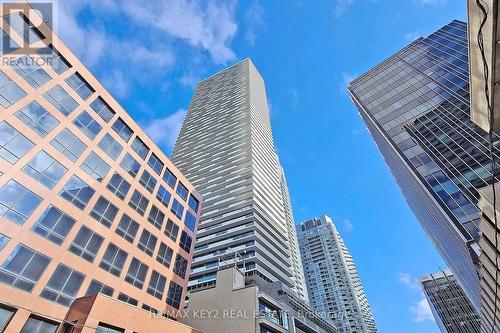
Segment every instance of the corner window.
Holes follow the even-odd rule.
[[[192,242],[192,238],[184,231],[182,231],[180,239],[179,245],[182,249],[188,253],[190,253],[191,249]]]
[[[199,205],[199,200],[191,194],[188,201],[188,206],[196,213],[198,213]]]
[[[184,257],[179,254],[177,254],[176,257],[173,270],[175,274],[184,279],[186,275],[186,273],[188,262]]]
[[[194,232],[196,227],[197,221],[194,215],[187,211],[184,220],[184,225],[189,229]]]
[[[177,309],[181,308],[180,307],[181,299],[183,291],[183,288],[179,285],[174,282],[174,281],[170,281],[169,289],[167,295],[167,304],[168,304]]]

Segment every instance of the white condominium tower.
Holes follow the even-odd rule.
[[[274,146],[264,81],[250,59],[246,59],[202,81],[198,84],[173,152],[172,160],[204,197],[205,201],[198,231],[189,284],[189,289],[193,291],[212,286],[216,283],[216,274],[222,257],[224,263],[233,263],[236,259],[239,265],[245,265],[246,275],[256,275],[268,281],[281,281],[295,291],[302,299],[307,300],[302,272],[298,268],[301,260],[296,243],[293,219],[286,186],[279,161]]]
[[[311,307],[323,313],[328,313],[331,319],[335,323],[339,333],[373,333],[378,332],[370,307],[355,266],[353,259],[329,216],[323,216],[306,221],[297,226],[298,242],[305,272],[305,278]]]

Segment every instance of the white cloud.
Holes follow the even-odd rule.
[[[182,85],[193,88],[197,85],[196,84],[202,79],[196,75],[192,73],[185,73],[180,77],[179,81]]]
[[[346,232],[351,232],[354,228],[354,227],[352,223],[349,219],[343,219],[342,222],[343,230]]]
[[[420,290],[420,284],[417,278],[413,277],[411,274],[407,273],[398,273],[397,277],[396,278],[398,282],[404,285],[410,289],[416,290]]]
[[[335,16],[338,17],[342,16],[344,13],[348,8],[349,7],[354,4],[354,0],[338,0],[336,1],[335,10]]]
[[[103,83],[104,85],[115,97],[122,98],[126,97],[130,89],[129,83],[124,77],[122,72],[118,70],[113,70],[104,78]]]
[[[235,20],[235,10],[236,2],[232,1],[224,2],[213,0],[206,1],[198,0],[193,1],[181,0],[169,0],[165,1],[155,0],[145,1],[128,0],[121,3],[122,9],[130,18],[140,25],[156,29],[169,35],[183,40],[192,46],[207,50],[215,63],[224,63],[235,58],[235,54],[230,45],[236,33],[238,25]]]
[[[421,34],[417,31],[413,32],[410,32],[405,35],[405,40],[409,42],[413,42],[414,41],[420,37],[421,37]]]
[[[291,89],[290,92],[290,105],[292,109],[296,109],[299,105],[299,93],[297,90],[293,89]]]
[[[168,147],[170,150],[174,145],[183,123],[186,113],[186,109],[179,109],[174,113],[163,118],[159,118],[153,119],[143,126],[145,130],[154,142],[160,146]]]
[[[245,39],[250,46],[255,46],[256,40],[256,30],[260,27],[265,26],[264,16],[265,18],[265,13],[263,8],[260,4],[258,0],[254,0],[248,8],[245,14],[246,31],[245,32]]]
[[[346,72],[342,72],[341,75],[341,79],[339,85],[339,92],[342,96],[343,95],[347,94],[347,90],[350,83],[352,81],[357,77],[357,75],[348,73]]]
[[[413,321],[418,323],[428,321],[434,321],[434,318],[430,307],[426,298],[423,296],[419,301],[414,303],[409,309],[412,314],[413,314]]]
[[[443,4],[448,0],[414,0],[414,3],[419,5],[430,6],[434,6]]]
[[[76,19],[78,12],[84,8],[87,4],[85,1],[78,2],[74,1],[59,1],[58,30],[62,40],[78,55],[87,66],[92,66],[99,62],[103,56],[106,44],[107,37],[103,28],[98,25],[92,25],[89,27],[84,27],[80,26]]]

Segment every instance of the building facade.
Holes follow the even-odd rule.
[[[371,333],[378,332],[374,319],[352,257],[331,219],[327,215],[309,220],[297,225],[298,240],[304,269],[307,288],[311,307],[322,313],[327,313],[336,326],[339,333],[352,333],[356,332]]]
[[[495,230],[495,218],[497,223],[500,215],[500,203],[497,196],[500,190],[500,182],[495,183],[495,199],[494,199],[492,187],[490,186],[484,188],[480,191],[481,197],[479,204],[482,211],[482,218],[480,224],[481,237],[479,242],[481,249],[480,261],[481,261],[480,275],[481,293],[480,291],[481,301],[481,332],[488,333],[500,333],[500,297],[499,293],[500,287],[500,275],[499,262],[500,250],[498,244],[500,244],[500,239],[498,239],[499,232],[498,227]]]
[[[236,330],[240,333],[335,333],[340,332],[335,328],[334,323],[323,317],[311,308],[289,288],[281,280],[270,283],[255,275],[245,277],[245,272],[234,267],[221,268],[217,273],[217,282],[214,287],[199,290],[191,295],[186,311],[185,322],[194,327],[201,327],[205,333],[232,333]]]
[[[293,235],[293,217],[288,199],[282,171],[274,146],[264,81],[250,59],[246,59],[202,81],[198,84],[173,152],[172,160],[179,169],[196,187],[204,197],[205,202],[197,238],[189,284],[190,291],[215,285],[219,259],[229,257],[234,261],[234,253],[238,254],[238,260],[244,261],[247,275],[256,274],[270,282],[281,281],[305,298],[302,275],[295,265],[300,264],[300,258]]]
[[[2,64],[0,74],[0,332],[64,332],[73,325],[78,333],[84,326],[65,319],[74,303],[86,303],[82,298],[100,293],[107,297],[106,304],[116,304],[116,312],[109,308],[100,318],[93,310],[93,325],[105,327],[112,322],[117,331],[155,332],[146,326],[128,325],[124,318],[143,318],[151,312],[172,313],[181,307],[184,299],[201,205],[201,196],[187,180],[95,78],[45,24],[39,26],[31,24],[33,17],[20,10],[2,14]],[[21,45],[45,45],[32,54],[26,55],[8,51],[6,46]],[[157,325],[170,328],[169,332],[192,332],[190,328],[163,317]],[[110,316],[122,314],[122,324]]]
[[[470,302],[452,274],[451,271],[447,270],[420,277],[419,280],[436,322],[442,333],[480,333],[481,323],[478,313]]]
[[[480,213],[478,207],[479,189],[492,181],[491,160],[489,156],[488,134],[470,120],[467,38],[467,26],[464,22],[454,21],[425,38],[420,38],[352,82],[348,88],[352,98],[409,204],[422,226],[449,267],[476,309],[480,309],[478,267],[480,250],[478,245]],[[495,146],[493,153],[498,161],[499,151]],[[498,141],[498,135],[494,132],[493,137]]]

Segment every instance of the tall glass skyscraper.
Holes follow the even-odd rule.
[[[490,183],[492,175],[487,134],[470,120],[467,27],[463,22],[453,21],[426,38],[420,38],[352,82],[349,87],[351,96],[414,213],[471,301],[479,310],[479,282],[477,267],[479,250],[478,243],[478,224],[480,217],[478,206],[478,189]],[[498,161],[499,151],[495,147],[494,152]],[[495,132],[494,137],[497,141],[499,137]]]
[[[442,333],[479,333],[481,325],[478,313],[474,308],[450,271],[447,270],[420,277],[419,280],[436,322]]]
[[[329,216],[323,216],[306,221],[297,226],[298,241],[304,269],[307,288],[311,307],[322,313],[326,313],[335,324],[339,333],[353,333],[357,332],[370,333],[378,332],[377,327],[353,260],[344,242]]]
[[[298,270],[294,269],[294,263],[301,263],[295,242],[291,209],[285,198],[288,195],[281,168],[274,146],[264,81],[250,59],[246,59],[202,81],[198,84],[173,152],[173,162],[206,198],[198,231],[189,286],[192,290],[215,285],[220,258],[230,263],[238,253],[238,260],[244,261],[247,274],[255,274],[268,281],[282,281],[305,299],[303,279]]]

